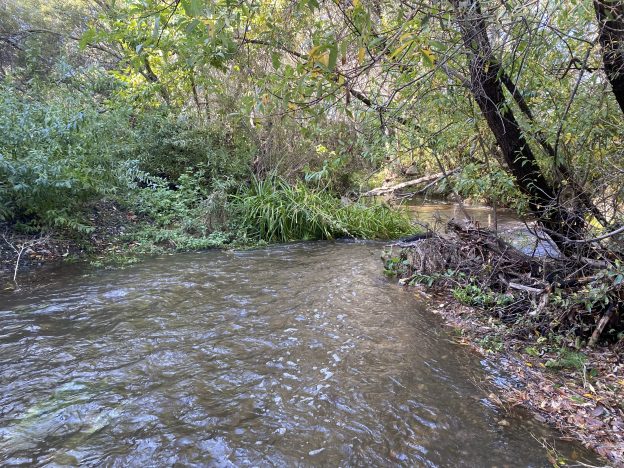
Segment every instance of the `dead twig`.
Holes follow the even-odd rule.
[[[605,313],[600,320],[589,341],[588,346],[593,347],[596,345],[604,329],[612,317],[614,313],[615,308],[613,304],[611,304]]]
[[[20,262],[23,254],[25,250],[39,243],[45,242],[47,239],[47,237],[41,237],[24,242],[20,243],[14,243],[8,240],[6,236],[3,233],[2,237],[5,242],[16,254],[16,260],[13,273],[13,282],[18,286],[17,280],[17,276],[19,269]]]

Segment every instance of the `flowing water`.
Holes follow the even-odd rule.
[[[450,219],[463,220],[466,214],[483,228],[494,229],[496,223],[500,228],[515,229],[524,227],[524,225],[513,211],[508,209],[499,209],[496,211],[490,207],[479,205],[465,205],[463,211],[458,203],[452,202],[435,197],[415,196],[407,200],[404,205],[408,210],[413,219],[438,229],[443,229],[445,225]]]
[[[0,297],[0,465],[112,466],[548,466],[547,452],[535,440],[544,438],[572,457],[584,455],[578,446],[556,440],[557,435],[528,420],[499,413],[480,388],[487,371],[475,356],[452,341],[450,334],[411,292],[382,277],[379,257],[383,244],[321,242],[286,245],[236,253],[216,251],[151,258],[136,266],[118,270],[58,269],[29,290]]]

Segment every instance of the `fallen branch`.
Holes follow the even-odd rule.
[[[574,244],[582,244],[593,243],[598,242],[622,233],[624,232],[624,226],[623,226],[613,231],[600,236],[589,239],[582,239],[578,240],[574,239],[570,239],[558,233],[548,229],[541,228],[550,235],[553,235],[561,239],[567,243]]]
[[[518,290],[522,290],[530,293],[541,294],[546,291],[544,290],[546,289],[540,289],[520,284],[519,283],[509,282],[508,284],[509,288]]]
[[[6,243],[14,250],[17,255],[16,261],[14,269],[13,282],[17,283],[16,280],[17,275],[19,267],[20,260],[23,253],[26,247],[25,243],[21,245],[19,249],[13,244],[7,240],[7,239],[3,234],[3,238]]]
[[[401,189],[425,183],[430,183],[434,184],[459,171],[461,168],[457,168],[451,171],[442,172],[404,182],[388,187],[382,187],[376,188],[362,194],[362,196],[377,196],[394,192]]]
[[[589,341],[587,346],[591,347],[595,346],[608,322],[609,322],[614,313],[615,308],[613,304],[611,304],[608,309],[605,313],[600,320]]]
[[[17,255],[14,270],[13,278],[13,282],[17,285],[17,281],[16,280],[19,268],[21,258],[24,251],[28,248],[47,240],[47,237],[41,237],[19,244],[14,244],[8,240],[6,236],[2,235],[3,239]]]

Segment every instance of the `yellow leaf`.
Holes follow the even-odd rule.
[[[365,53],[365,49],[362,47],[360,47],[358,51],[358,57],[357,55],[358,63],[362,63],[364,61]]]
[[[427,61],[430,65],[434,65],[435,63],[435,54],[428,48],[422,48],[422,52],[425,57]]]
[[[326,67],[328,66],[329,62],[329,55],[327,52],[323,54],[318,58],[318,62],[321,63]]]
[[[311,49],[308,54],[310,58],[314,58],[319,55],[318,54],[319,50],[320,50],[321,46],[316,46]]]
[[[394,58],[395,57],[399,54],[407,47],[411,44],[412,41],[404,43],[396,49],[390,54],[390,58]]]

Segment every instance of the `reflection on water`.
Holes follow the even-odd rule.
[[[446,331],[409,292],[380,277],[380,244],[304,243],[239,253],[209,252],[155,258],[126,270],[58,273],[45,287],[0,298],[0,464],[152,466],[190,465],[227,466],[389,466],[548,466],[546,453],[532,437],[556,437],[538,425],[507,417],[509,427],[498,424],[503,416],[486,400],[478,385],[485,372],[476,358],[450,342]],[[581,454],[576,446],[556,443],[567,454]]]

